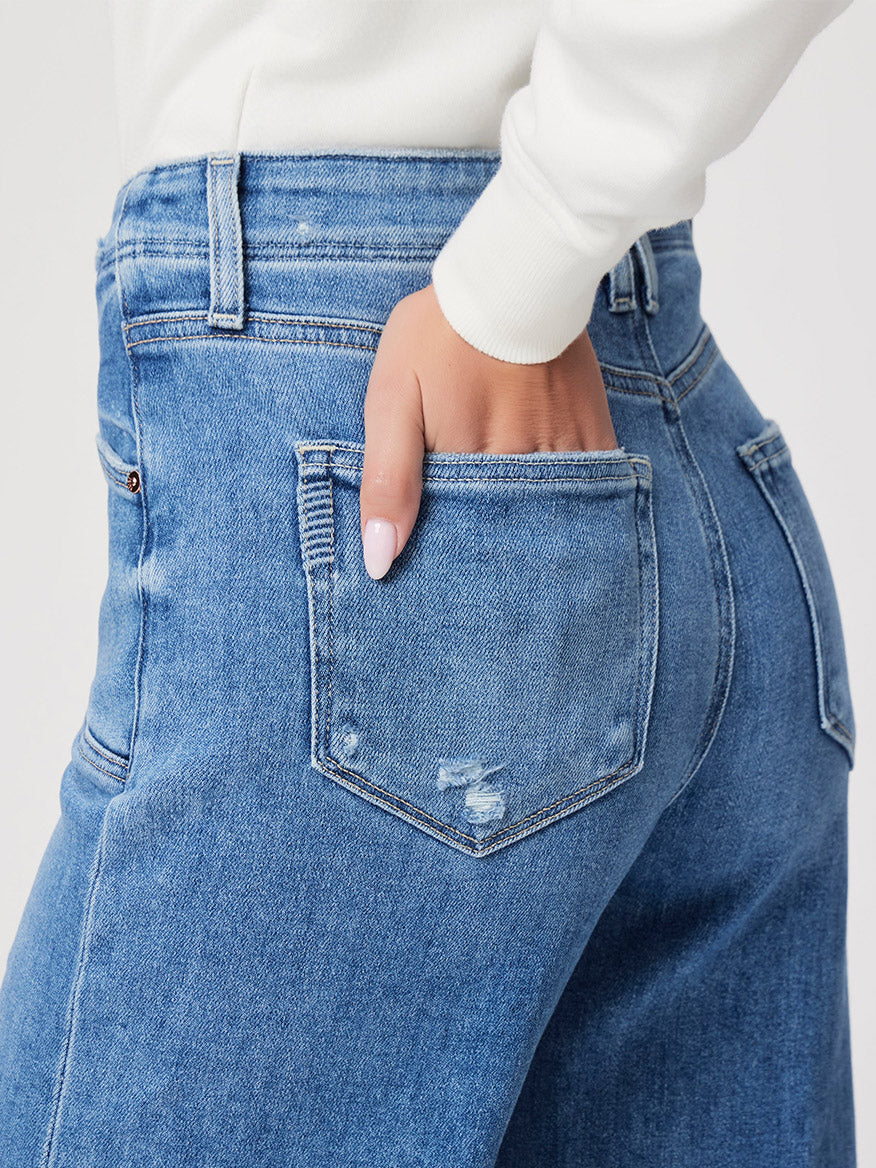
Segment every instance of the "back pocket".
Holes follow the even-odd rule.
[[[479,856],[494,852],[587,805],[642,769],[655,672],[658,634],[657,563],[648,457],[616,451],[503,454],[426,453],[423,464],[423,493],[415,530],[383,579],[373,580],[365,570],[361,548],[359,499],[365,447],[340,441],[299,441],[295,445],[299,465],[298,512],[303,561],[308,583],[311,668],[311,759],[314,767],[357,794],[463,852]]]
[[[826,552],[818,526],[801,483],[793,466],[788,446],[776,422],[769,419],[763,431],[750,442],[737,447],[736,452],[753,477],[774,514],[788,542],[798,571],[809,612],[817,676],[817,705],[821,729],[844,747],[852,765],[855,751],[855,728],[843,634],[837,597]]]

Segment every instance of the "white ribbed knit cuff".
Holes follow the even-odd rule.
[[[513,363],[540,363],[558,356],[587,326],[599,281],[640,234],[631,222],[596,218],[591,221],[570,218],[565,232],[559,218],[514,175],[505,159],[436,256],[431,275],[438,302],[448,322],[461,337],[486,354]]]

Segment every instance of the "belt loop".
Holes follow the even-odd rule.
[[[633,311],[635,307],[634,284],[634,270],[631,252],[628,250],[610,270],[609,277],[609,311],[616,313]]]
[[[659,311],[658,290],[658,276],[656,262],[649,236],[646,232],[636,240],[633,246],[637,249],[644,278],[645,306],[645,311],[650,314],[655,314]]]
[[[243,329],[244,323],[243,245],[238,193],[240,154],[210,154],[207,161],[207,194],[210,243],[210,302],[208,325],[215,328]]]

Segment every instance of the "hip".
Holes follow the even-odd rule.
[[[99,664],[86,717],[86,748],[125,781],[248,745],[247,765],[295,767],[305,754],[315,771],[466,854],[489,855],[577,811],[637,775],[656,811],[681,792],[705,758],[725,714],[745,613],[764,619],[751,652],[790,662],[789,685],[804,687],[809,730],[826,733],[852,757],[854,729],[838,609],[822,542],[778,427],[760,414],[719,349],[699,310],[700,267],[689,220],[648,232],[604,275],[587,326],[601,365],[620,450],[506,455],[426,454],[422,506],[413,538],[385,581],[370,581],[362,562],[357,511],[364,438],[363,401],[382,325],[397,300],[428,283],[431,260],[498,164],[495,151],[445,151],[402,154],[251,156],[162,167],[131,179],[119,196],[111,230],[98,248],[102,365],[98,396],[101,454],[109,482],[111,555]],[[549,533],[536,552],[532,532]]]

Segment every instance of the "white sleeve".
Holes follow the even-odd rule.
[[[851,0],[551,0],[535,41],[529,83],[512,94],[504,109],[500,132],[501,165],[433,260],[432,281],[441,309],[456,333],[486,354],[515,363],[544,362],[556,356],[586,327],[600,280],[642,232],[692,217],[705,200],[705,168],[744,141],[814,36],[850,4]]]

